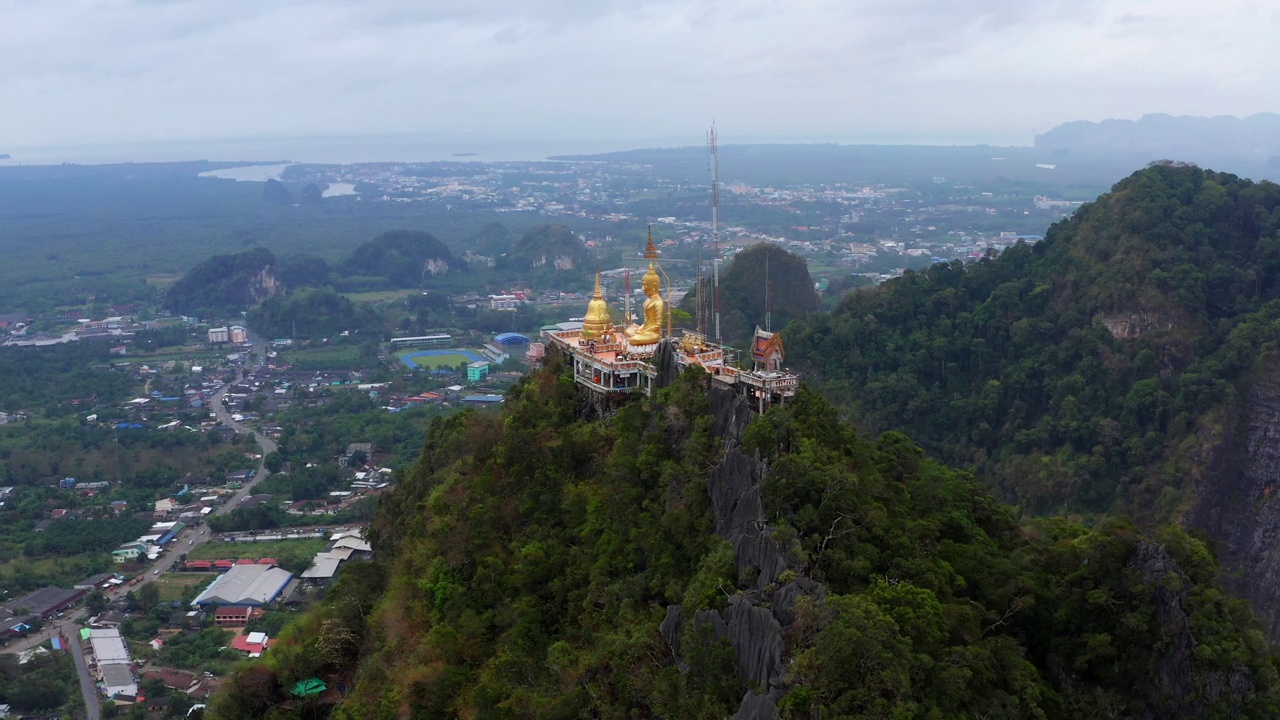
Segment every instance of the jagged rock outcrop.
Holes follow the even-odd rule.
[[[660,389],[670,386],[679,377],[680,369],[676,361],[675,342],[669,338],[664,338],[659,344],[654,354],[653,361],[656,371],[655,388]]]
[[[783,630],[797,620],[793,610],[799,597],[809,596],[821,603],[827,593],[822,585],[806,575],[804,565],[779,545],[764,515],[762,488],[768,468],[758,457],[747,457],[738,446],[742,433],[755,415],[749,404],[729,390],[714,386],[710,391],[714,433],[721,438],[724,454],[712,473],[708,486],[717,534],[733,546],[738,577],[754,577],[753,587],[732,597],[724,611],[702,610],[694,614],[694,626],[709,625],[714,636],[728,641],[735,651],[739,677],[749,688],[732,720],[766,720],[778,716],[777,704],[786,692],[784,681],[786,650]],[[675,657],[680,657],[679,632],[686,616],[682,606],[672,605],[659,629]]]
[[[1198,681],[1192,666],[1192,655],[1198,644],[1190,629],[1190,621],[1184,607],[1187,589],[1192,581],[1162,545],[1143,541],[1129,565],[1139,571],[1143,582],[1155,586],[1156,621],[1167,632],[1167,642],[1156,670],[1151,679],[1153,690],[1150,694],[1152,705],[1141,717],[1151,720],[1174,717],[1204,717],[1209,707],[1223,698],[1231,698],[1237,702],[1254,691],[1246,668],[1238,666],[1211,673]],[[1232,716],[1241,716],[1241,707],[1233,707]]]
[[[246,290],[252,304],[259,304],[276,295],[281,288],[273,266],[266,266],[261,269],[248,281]]]

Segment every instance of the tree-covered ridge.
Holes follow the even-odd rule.
[[[866,430],[901,429],[947,461],[973,467],[1005,496],[1036,512],[1072,509],[1127,512],[1144,521],[1178,519],[1197,491],[1192,481],[1210,459],[1202,451],[1224,433],[1222,411],[1261,354],[1273,348],[1280,324],[1280,187],[1186,166],[1164,164],[1143,169],[1057,225],[1035,246],[1020,245],[973,263],[940,264],[847,296],[831,314],[815,315],[788,328],[790,356],[822,379],[824,389]]]
[[[262,302],[274,295],[280,286],[276,273],[276,259],[269,249],[256,248],[242,253],[214,256],[196,266],[167,290],[163,307],[173,312],[197,315],[219,315],[239,311]]]
[[[626,717],[725,718],[753,691],[737,661],[744,655],[697,618],[744,601],[767,607],[780,588],[755,586],[758,569],[716,533],[711,497],[723,445],[703,374],[691,371],[651,403],[627,403],[606,422],[581,419],[579,394],[568,375],[552,366],[514,389],[501,414],[463,413],[435,421],[414,467],[380,506],[372,531],[378,562],[351,566],[325,600],[283,634],[263,665],[242,669],[211,707],[210,717],[314,717],[325,712],[318,702],[289,699],[288,687],[313,675],[351,688],[334,717]],[[1059,520],[1024,529],[969,476],[935,464],[901,434],[887,434],[874,443],[859,437],[824,400],[806,390],[795,403],[757,418],[742,435],[743,447],[769,464],[762,496],[772,535],[798,563],[778,583],[804,574],[826,587],[800,600],[784,630],[781,712],[788,718],[849,717],[1266,717],[1278,710],[1275,661],[1243,603],[1227,599],[1214,584],[1217,567],[1203,543],[1171,528],[1148,538],[1121,521],[1094,531]],[[674,604],[690,619],[671,643],[659,629]]]
[[[433,277],[466,268],[464,264],[456,260],[445,244],[429,233],[418,231],[396,230],[383,233],[358,247],[350,256],[344,269],[350,275],[376,276],[387,278],[397,287],[420,287]]]
[[[727,344],[742,347],[748,343],[756,326],[764,327],[767,307],[772,309],[772,327],[776,329],[816,311],[820,302],[804,258],[771,243],[758,243],[739,252],[721,271],[721,335]],[[700,288],[694,287],[681,301],[681,308],[693,315],[697,315]],[[710,279],[703,278],[704,309],[709,313],[714,309]]]
[[[380,338],[380,320],[375,311],[365,305],[358,304],[328,288],[303,287],[297,290],[279,294],[250,311],[247,316],[248,324],[257,332],[272,337],[315,339],[332,337],[343,331],[357,333],[364,330]]]
[[[581,277],[589,262],[589,254],[581,239],[568,227],[559,223],[550,223],[531,228],[515,241],[507,254],[499,258],[497,264],[500,269],[537,275],[557,274],[561,272]]]

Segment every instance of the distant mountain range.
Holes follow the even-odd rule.
[[[1135,120],[1072,121],[1058,126],[1035,138],[1036,149],[1070,153],[1079,152],[1136,153],[1204,163],[1209,160],[1230,159],[1264,162],[1273,167],[1280,166],[1280,114],[1261,113],[1242,118],[1227,116],[1205,117],[1149,114]]]

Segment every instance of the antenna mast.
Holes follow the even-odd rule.
[[[765,262],[765,330],[771,333],[771,281],[769,275],[769,253],[767,248],[765,252],[766,257]]]
[[[623,326],[624,330],[629,327],[632,322],[632,295],[630,279],[630,269],[626,268],[624,272],[624,319]]]
[[[712,228],[713,250],[712,262],[713,266],[714,320],[715,342],[718,344],[722,343],[720,318],[721,306],[719,275],[719,241],[718,218],[719,193],[718,184],[718,137],[713,121],[712,126],[708,134],[708,143],[712,180]]]

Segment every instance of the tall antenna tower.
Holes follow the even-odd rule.
[[[630,278],[630,269],[626,268],[624,272],[624,318],[623,325],[624,329],[630,326],[632,322],[632,294]]]
[[[696,322],[697,332],[705,338],[707,333],[708,305],[706,295],[705,279],[702,274],[703,270],[701,254],[701,244],[696,249],[695,281],[696,297],[697,301],[696,310]]]
[[[719,195],[718,170],[718,137],[713,120],[712,126],[708,134],[708,146],[712,184],[712,228],[713,250],[712,263],[713,267],[714,319],[715,343],[722,343],[720,318],[721,308],[719,273],[719,240],[718,217]]]
[[[772,297],[771,288],[771,280],[769,274],[769,253],[766,247],[765,254],[765,328],[766,332],[771,332],[771,301]]]

